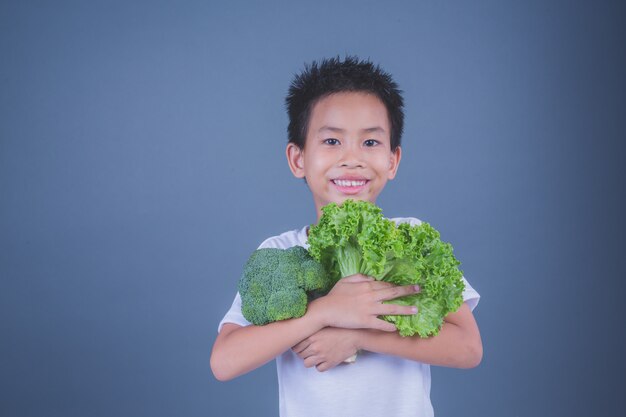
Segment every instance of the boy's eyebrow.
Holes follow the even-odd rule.
[[[368,133],[385,133],[385,130],[381,127],[375,126],[377,127],[374,127],[363,129],[363,132]]]
[[[322,126],[319,130],[319,132],[326,131],[330,131],[334,133],[345,133],[345,130],[337,127],[329,126]],[[385,131],[382,127],[376,126],[374,127],[366,128],[361,130],[361,132],[368,133],[385,133]]]
[[[318,130],[319,132],[326,131],[330,131],[336,133],[344,133],[345,131],[345,130],[340,128],[329,126],[323,126]]]

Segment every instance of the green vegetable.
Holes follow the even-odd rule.
[[[247,320],[256,325],[261,325],[280,320],[300,317],[305,314],[307,306],[309,300],[328,292],[332,284],[322,266],[310,256],[306,249],[296,246],[285,250],[281,249],[269,248],[259,249],[252,253],[244,267],[243,273],[239,281],[238,288],[242,301],[242,313]]]
[[[438,334],[446,315],[457,310],[463,302],[462,294],[464,287],[462,272],[458,269],[459,261],[454,257],[451,244],[440,241],[440,234],[426,222],[414,227],[407,223],[398,225],[383,217],[381,209],[370,202],[347,200],[341,205],[332,203],[322,208],[322,215],[318,224],[310,229],[308,240],[310,254],[321,263],[335,282],[343,277],[359,273],[398,285],[418,284],[421,289],[419,293],[388,301],[395,304],[418,306],[418,314],[407,316],[393,315],[381,317],[395,324],[401,336],[410,336],[417,334],[423,338]]]

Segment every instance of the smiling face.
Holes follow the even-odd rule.
[[[332,202],[341,203],[348,198],[368,201],[374,203],[388,180],[394,179],[401,157],[400,146],[391,152],[390,137],[390,126],[386,108],[382,102],[374,95],[358,92],[343,92],[330,95],[319,100],[311,111],[304,150],[292,143],[287,144],[287,156],[290,168],[296,177],[305,178],[312,193],[319,220],[321,213],[321,207]]]

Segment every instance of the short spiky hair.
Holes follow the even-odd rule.
[[[294,77],[285,100],[289,118],[288,135],[288,141],[303,149],[305,144],[309,121],[312,109],[319,100],[334,93],[347,92],[363,92],[375,95],[386,107],[390,124],[390,138],[392,152],[400,145],[403,128],[404,118],[402,93],[390,75],[378,66],[367,60],[361,60],[353,56],[348,56],[343,60],[336,58],[324,59],[320,62],[313,61],[310,65],[305,65],[305,69]]]

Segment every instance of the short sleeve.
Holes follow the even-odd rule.
[[[280,235],[269,238],[264,241],[259,245],[258,249],[267,248],[274,248],[285,249],[297,245],[304,245],[306,241],[306,233],[307,227],[301,228],[303,229],[286,232]],[[229,310],[220,322],[218,326],[218,332],[220,332],[224,324],[231,323],[243,326],[247,326],[251,324],[243,315],[241,305],[242,303],[240,295],[238,291]]]
[[[218,333],[220,332],[224,324],[229,323],[236,324],[242,326],[247,326],[251,324],[250,322],[246,320],[242,313],[241,308],[241,298],[238,292],[237,293],[231,307],[224,317],[220,322],[218,326]]]
[[[465,288],[463,292],[463,299],[468,305],[472,311],[473,311],[478,304],[480,299],[480,295],[468,282],[465,277],[461,277],[465,285]]]

